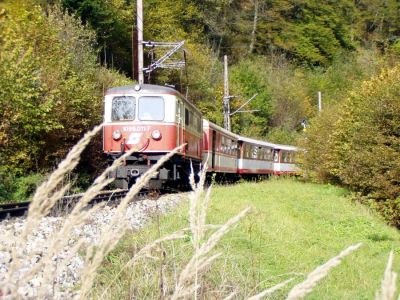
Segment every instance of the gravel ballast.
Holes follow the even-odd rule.
[[[54,265],[56,272],[53,284],[48,286],[50,298],[57,299],[70,299],[77,295],[77,285],[80,281],[80,274],[85,265],[83,257],[77,254],[71,254],[71,247],[76,244],[76,241],[83,238],[86,245],[97,245],[105,225],[109,224],[117,208],[110,206],[106,206],[88,219],[84,225],[74,228],[72,237],[68,242],[69,246],[65,248],[53,258]],[[48,250],[46,245],[48,240],[54,232],[60,229],[66,217],[45,217],[41,222],[38,230],[33,233],[29,238],[27,243],[19,249],[15,249],[16,240],[22,231],[25,223],[25,218],[22,218],[0,221],[0,282],[3,282],[9,270],[12,257],[11,253],[12,249],[16,250],[17,256],[21,262],[18,270],[13,272],[12,283],[17,282],[20,277],[29,273],[46,253]],[[162,215],[172,211],[174,209],[188,197],[186,193],[162,195],[158,200],[142,200],[133,202],[127,207],[126,214],[128,222],[128,229],[138,231],[151,221],[156,214]],[[28,299],[37,299],[37,288],[41,286],[44,280],[41,272],[36,272],[34,276],[27,285],[19,287],[18,293],[21,298]],[[63,268],[58,268],[66,262],[69,263]]]

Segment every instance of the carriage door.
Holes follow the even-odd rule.
[[[212,133],[212,169],[216,168],[215,167],[215,160],[216,144],[216,131],[213,130]]]
[[[279,172],[281,171],[280,164],[280,150],[278,149],[274,149],[273,156],[274,166],[274,170],[275,172]]]
[[[183,111],[184,111],[183,105],[181,101],[178,101],[177,104],[177,118],[178,122],[177,131],[177,146],[179,146],[183,144],[184,142],[184,119]]]

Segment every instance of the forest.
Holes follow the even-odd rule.
[[[400,226],[400,4],[398,0],[177,0],[144,0],[144,37],[146,41],[185,42],[186,68],[178,70],[157,69],[146,82],[157,84],[172,84],[187,94],[189,98],[203,113],[206,118],[222,126],[223,68],[223,55],[229,58],[230,94],[235,96],[230,103],[233,110],[254,95],[258,95],[245,108],[255,112],[235,114],[232,118],[232,130],[237,133],[277,143],[294,144],[304,149],[300,158],[306,180],[336,184],[348,187],[353,193],[354,198],[380,211],[390,224]],[[102,121],[102,96],[107,88],[132,82],[132,31],[136,29],[136,0],[0,0],[0,200],[21,199],[29,194],[48,171],[52,170],[84,132]],[[82,186],[104,166],[100,135],[90,146],[84,157],[79,176],[72,176]],[[145,54],[146,65],[155,59],[151,48]],[[317,92],[322,94],[322,111],[318,113]]]

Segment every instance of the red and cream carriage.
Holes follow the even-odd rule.
[[[240,155],[238,161],[238,174],[249,174],[254,175],[259,174],[264,175],[268,174],[272,174],[274,169],[274,160],[273,160],[275,145],[271,143],[261,141],[244,137],[240,137],[239,141],[240,149]]]
[[[122,188],[127,188],[129,183],[132,183],[162,156],[183,143],[187,144],[186,148],[180,153],[171,159],[160,171],[158,177],[153,179],[149,186],[160,187],[169,181],[173,184],[178,179],[185,177],[190,170],[190,161],[197,170],[201,164],[202,144],[202,122],[201,113],[177,91],[171,88],[162,86],[144,84],[126,86],[109,89],[106,94],[105,99],[103,141],[103,148],[111,162],[129,149],[136,149],[135,153],[126,160],[126,164],[118,168],[114,175],[118,186]]]
[[[223,173],[237,173],[238,144],[238,140],[239,136],[207,120],[203,119],[203,161],[208,160],[207,170],[210,172]]]
[[[105,97],[104,127],[103,134],[103,148],[111,162],[129,149],[135,149],[134,154],[127,158],[125,165],[119,167],[112,176],[116,178],[117,187],[126,188],[145,172],[165,154],[171,151],[178,146],[186,143],[186,148],[164,164],[157,177],[152,179],[148,186],[158,188],[187,183],[192,164],[195,171],[199,170],[202,162],[208,158],[208,164],[207,171],[225,176],[276,174],[288,174],[298,172],[294,156],[297,149],[291,146],[274,144],[240,136],[222,128],[202,118],[200,111],[177,91],[169,87],[144,84],[119,87],[108,90]]]
[[[275,144],[274,161],[274,168],[273,173],[276,175],[289,174],[287,175],[295,174],[299,174],[300,170],[296,163],[296,153],[298,152],[298,148],[293,146]]]

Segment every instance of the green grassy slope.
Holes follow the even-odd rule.
[[[359,242],[364,242],[362,248],[344,259],[343,263],[331,271],[327,277],[321,281],[307,299],[373,299],[375,291],[379,288],[390,249],[395,249],[395,271],[400,265],[400,235],[396,229],[390,228],[360,205],[352,203],[345,197],[346,191],[332,186],[311,184],[287,179],[285,180],[272,180],[261,183],[247,183],[231,186],[214,188],[208,218],[209,223],[220,224],[246,207],[252,207],[252,212],[219,243],[218,250],[224,254],[205,276],[203,298],[222,298],[234,290],[240,291],[240,298],[248,296],[291,277],[295,277],[295,283],[302,281],[307,273],[337,254],[346,247]],[[149,241],[165,234],[188,226],[187,207],[183,207],[175,213],[162,218],[159,224],[151,225],[149,229],[139,234],[130,234],[110,257],[99,277],[99,292],[103,283],[114,277],[123,264],[134,251]],[[127,297],[133,293],[139,298],[158,298],[160,266],[160,262],[144,264],[130,270],[124,270],[113,287],[113,293],[108,295],[112,298]],[[164,244],[165,256],[162,263],[166,286],[173,288],[174,274],[191,255],[189,238],[187,241]],[[274,294],[271,298],[276,299],[284,298],[293,283],[287,288]]]

